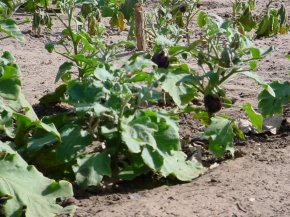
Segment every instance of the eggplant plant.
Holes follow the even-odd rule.
[[[215,15],[209,15],[201,10],[198,16],[197,22],[202,31],[200,38],[192,42],[189,46],[179,45],[174,46],[168,45],[163,47],[163,52],[168,54],[167,58],[171,62],[163,68],[156,59],[156,55],[151,59],[158,64],[158,68],[155,74],[159,76],[159,80],[162,89],[170,95],[177,106],[187,112],[193,112],[195,117],[207,126],[202,138],[207,139],[209,143],[209,150],[217,157],[223,156],[227,151],[234,152],[233,143],[234,136],[244,137],[235,124],[234,118],[219,114],[223,107],[231,107],[232,103],[227,97],[223,84],[230,81],[235,76],[246,76],[253,80],[262,87],[263,91],[259,97],[259,108],[262,114],[257,113],[250,104],[242,107],[249,116],[255,127],[261,132],[263,117],[277,113],[281,113],[283,105],[289,101],[288,95],[278,101],[281,89],[287,90],[289,83],[278,83],[268,84],[261,79],[258,75],[253,73],[257,66],[257,61],[263,59],[265,55],[272,51],[272,47],[265,50],[255,47],[248,37],[243,34],[238,30],[232,27],[231,22],[223,19]],[[270,111],[266,104],[270,102],[278,99],[277,108]],[[203,102],[203,106],[189,106],[190,102],[201,98]],[[192,69],[183,61],[194,61],[199,69]]]
[[[285,2],[278,0],[269,0],[265,8],[260,15],[256,16],[254,14],[255,7],[256,3],[252,0],[244,1],[239,0],[235,0],[232,5],[233,11],[233,24],[235,28],[238,28],[241,33],[246,34],[246,32],[250,32],[255,29],[255,37],[259,38],[262,37],[269,37],[278,34],[287,34],[289,30],[288,14],[286,9]]]
[[[154,50],[159,50],[162,46],[178,44],[182,41],[183,38],[186,38],[187,45],[191,44],[190,43],[190,31],[189,29],[194,17],[198,12],[199,0],[179,1],[169,1],[165,0],[160,2],[160,6],[155,10],[146,14],[146,32],[148,35],[148,39],[152,41],[153,45],[157,45],[157,47],[153,47]]]
[[[47,116],[42,120],[47,124],[54,123],[60,133],[61,141],[51,138],[45,146],[32,143],[34,148],[29,151],[31,162],[36,161],[46,165],[45,170],[52,173],[55,168],[65,168],[62,174],[67,178],[76,181],[80,186],[85,188],[116,180],[130,180],[138,176],[152,172],[164,177],[174,177],[183,181],[188,181],[199,176],[205,171],[200,162],[189,161],[182,151],[178,130],[178,114],[175,110],[165,111],[155,107],[163,96],[163,92],[167,92],[182,112],[193,112],[195,118],[199,119],[207,127],[202,134],[202,138],[208,141],[208,149],[217,158],[222,157],[226,152],[234,153],[234,140],[236,136],[243,138],[243,134],[236,125],[234,118],[223,115],[218,115],[222,108],[231,106],[231,102],[226,96],[226,92],[223,88],[223,84],[229,81],[233,76],[242,75],[254,80],[264,89],[259,100],[266,99],[259,108],[263,108],[269,102],[270,98],[279,95],[277,89],[273,84],[269,85],[252,72],[257,66],[257,60],[260,60],[272,50],[272,47],[264,51],[255,47],[251,42],[249,38],[231,26],[231,22],[214,15],[209,15],[203,11],[199,13],[197,22],[203,33],[200,38],[194,41],[188,46],[160,41],[156,48],[157,53],[152,56],[145,52],[133,54],[125,64],[115,69],[113,62],[121,60],[115,55],[100,56],[104,50],[112,48],[104,43],[95,43],[102,37],[90,36],[86,29],[72,23],[74,16],[73,10],[76,5],[72,4],[62,6],[64,12],[69,16],[68,24],[58,17],[65,27],[61,41],[50,43],[45,46],[49,52],[56,52],[69,60],[60,66],[56,81],[64,82],[54,92],[43,97],[40,102],[47,103],[64,103],[70,106],[71,110],[52,116]],[[243,107],[257,129],[261,131],[261,117],[267,113],[259,114],[249,105]],[[185,62],[191,59],[195,61],[200,70],[193,70]],[[202,97],[203,106],[190,106],[191,101]],[[42,137],[36,137],[31,141],[38,141]],[[57,48],[64,47],[64,52]],[[45,154],[46,158],[42,159]]]
[[[270,0],[266,7],[266,11],[262,18],[261,22],[259,23],[258,28],[256,32],[256,37],[258,38],[263,37],[267,37],[272,36],[278,34],[288,34],[289,28],[288,14],[286,8],[284,1]],[[277,10],[277,8],[273,6],[273,4],[279,2],[280,6]]]
[[[39,156],[47,155],[46,160],[42,160],[46,171],[52,171],[56,168],[66,168],[66,177],[75,180],[82,187],[86,188],[92,186],[100,185],[102,181],[119,180],[130,180],[141,175],[154,172],[163,177],[174,177],[183,181],[188,181],[201,175],[204,169],[199,162],[188,161],[186,155],[182,152],[178,129],[177,116],[172,113],[159,109],[149,107],[157,103],[161,95],[156,88],[154,75],[147,72],[154,65],[147,55],[133,55],[123,66],[116,68],[109,61],[120,61],[114,51],[115,47],[129,42],[120,42],[113,45],[108,45],[101,41],[101,35],[90,36],[85,28],[81,28],[77,25],[73,26],[74,15],[73,11],[76,6],[72,0],[70,4],[61,5],[62,11],[69,16],[67,23],[58,17],[64,25],[63,36],[60,41],[46,45],[48,51],[58,53],[69,60],[60,66],[56,81],[62,80],[64,82],[54,92],[45,96],[41,99],[41,103],[64,103],[71,106],[72,110],[50,117],[46,117],[42,120],[47,124],[54,123],[60,133],[61,142],[52,138],[45,146],[37,147],[37,143],[33,145],[34,149],[29,151],[30,159],[39,163],[41,160]],[[65,52],[60,52],[58,47],[63,47]],[[36,137],[35,142],[41,139]]]
[[[49,14],[47,11],[48,10],[49,2],[48,0],[27,0],[23,6],[24,10],[30,13],[32,13],[32,32],[38,36],[42,35],[41,34],[42,28],[45,27],[49,30],[51,30],[53,25],[51,16]]]
[[[71,206],[64,208],[55,202],[60,199],[69,198],[73,196],[72,186],[69,182],[61,180],[57,181],[47,178],[32,165],[25,161],[24,153],[34,132],[39,131],[60,141],[60,136],[53,124],[46,124],[39,120],[31,106],[25,98],[21,91],[20,69],[11,53],[5,50],[0,58],[0,169],[0,193],[1,203],[0,214],[7,216],[25,216],[29,217],[40,216],[46,217],[62,214],[73,214],[75,207]],[[2,40],[13,37],[20,41],[25,40],[14,20],[7,17],[6,10],[0,10],[6,14],[0,14],[0,25],[1,33],[5,35],[0,40]]]

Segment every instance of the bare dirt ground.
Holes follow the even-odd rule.
[[[224,162],[201,177],[187,184],[165,185],[153,188],[154,184],[147,183],[145,187],[139,188],[145,181],[141,180],[130,183],[121,184],[119,189],[104,192],[92,191],[76,191],[76,198],[75,202],[79,207],[75,215],[77,217],[108,216],[142,216],[146,217],[173,216],[196,216],[205,217],[209,216],[250,217],[290,217],[290,127],[288,122],[283,128],[279,134],[275,136],[264,135],[249,138],[244,146],[239,146],[246,154],[242,157]],[[50,54],[43,48],[46,42],[56,40],[59,36],[60,29],[57,23],[52,32],[40,38],[33,37],[28,33],[29,27],[26,25],[21,27],[26,37],[26,42],[22,44],[9,39],[0,43],[0,51],[9,50],[14,54],[21,68],[23,76],[23,92],[31,103],[35,104],[41,96],[55,88],[54,79],[59,66],[64,60],[56,54]],[[274,37],[255,41],[256,45],[264,46],[275,45],[275,51],[260,63],[257,73],[266,81],[279,80],[290,80],[290,61],[284,57],[290,50],[290,35],[280,35]],[[237,99],[238,104],[249,102],[257,103],[256,99],[259,89],[254,83],[245,78],[241,77],[233,80],[226,85],[229,95]],[[219,14],[223,16],[231,11],[231,5],[229,0],[202,0],[202,9]],[[191,134],[192,122],[184,120],[181,128]],[[238,108],[228,111],[236,117],[244,117]],[[265,5],[267,1],[262,0],[258,2],[258,12]],[[287,9],[290,13],[290,1],[286,0]],[[289,109],[285,113],[285,117],[290,117]],[[20,15],[15,15],[19,20],[24,18]],[[182,136],[187,132],[181,132]]]

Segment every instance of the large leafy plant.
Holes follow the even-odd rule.
[[[144,66],[152,65],[150,61],[137,57],[118,70],[114,70],[108,64],[96,70],[95,74],[89,75],[80,80],[72,80],[67,83],[66,97],[61,100],[73,106],[73,116],[64,113],[61,123],[57,123],[63,142],[55,145],[56,157],[61,161],[66,162],[72,166],[77,183],[84,187],[100,184],[104,176],[125,180],[131,179],[142,174],[154,171],[165,177],[174,176],[183,181],[188,181],[202,174],[202,166],[198,163],[186,161],[186,157],[181,150],[176,117],[168,112],[142,108],[144,104],[154,103],[159,98],[160,94],[154,90],[152,82],[152,75],[143,72]],[[88,152],[88,148],[93,144],[93,151]],[[54,118],[47,117],[48,122]]]
[[[40,102],[47,103],[63,102],[72,106],[72,110],[53,117],[46,117],[42,120],[47,124],[54,123],[59,130],[61,138],[61,142],[53,138],[44,145],[38,143],[38,137],[31,142],[30,160],[40,162],[35,156],[39,156],[43,152],[50,152],[49,157],[41,163],[46,171],[52,171],[52,168],[66,168],[66,173],[69,178],[75,179],[78,184],[83,187],[88,187],[92,185],[99,185],[104,178],[128,180],[140,175],[153,171],[165,177],[172,176],[184,181],[188,181],[200,175],[203,170],[201,164],[188,161],[181,149],[176,116],[168,112],[144,107],[143,105],[156,104],[161,95],[156,89],[154,74],[145,73],[154,65],[151,61],[142,55],[134,55],[122,66],[117,69],[108,62],[118,57],[113,53],[101,56],[105,50],[112,51],[114,47],[100,42],[100,37],[90,37],[87,28],[73,29],[71,24],[72,18],[67,24],[62,21],[65,27],[63,32],[64,36],[59,42],[47,44],[46,48],[51,52],[54,51],[66,57],[68,61],[61,65],[55,81],[62,79],[64,83],[53,93],[43,97]],[[72,11],[75,6],[73,2],[69,5],[64,3],[62,7],[64,12],[73,17]],[[65,47],[66,53],[61,53],[56,49],[60,45]],[[72,46],[68,47],[68,37]]]
[[[170,95],[176,104],[186,112],[195,112],[194,117],[201,120],[208,127],[203,134],[203,138],[209,140],[208,149],[217,157],[221,157],[229,150],[233,155],[233,139],[235,136],[244,137],[235,124],[234,119],[226,116],[216,116],[216,113],[220,111],[223,107],[230,107],[232,104],[231,100],[227,98],[223,85],[233,77],[238,75],[246,76],[255,81],[264,89],[263,94],[270,96],[276,99],[275,91],[272,86],[266,83],[257,75],[252,72],[257,66],[257,60],[261,59],[273,49],[271,48],[264,51],[255,47],[251,42],[248,37],[242,34],[236,29],[231,27],[231,22],[223,19],[215,15],[209,15],[201,10],[198,16],[197,22],[202,31],[200,38],[191,43],[189,46],[177,45],[174,46],[168,45],[163,46],[163,53],[155,54],[152,59],[159,67],[156,73],[159,77],[160,84],[164,91]],[[180,59],[195,61],[199,69],[192,69],[187,65],[181,62]],[[198,106],[187,106],[191,101],[202,97],[204,107]],[[262,120],[257,114],[252,120],[255,126],[261,130]],[[250,105],[244,110],[252,117],[255,112]],[[168,64],[163,64],[166,60]],[[163,55],[167,52],[167,56]]]
[[[29,148],[29,159],[38,163],[41,168],[51,174],[56,169],[62,171],[61,175],[74,180],[82,187],[98,185],[103,181],[132,179],[143,174],[154,172],[164,177],[172,176],[183,181],[188,181],[200,175],[204,170],[201,164],[187,160],[186,156],[182,151],[178,130],[178,119],[174,111],[168,112],[151,106],[161,101],[164,92],[168,93],[179,108],[186,112],[193,112],[195,118],[199,119],[207,128],[201,135],[203,139],[208,140],[208,148],[215,157],[222,157],[228,150],[232,155],[234,151],[234,137],[238,136],[244,138],[233,118],[223,115],[215,115],[224,107],[231,106],[231,102],[226,96],[226,92],[222,85],[236,75],[246,76],[256,81],[264,89],[264,93],[276,98],[276,90],[251,72],[257,67],[257,62],[270,52],[271,48],[264,51],[255,47],[251,42],[249,38],[231,26],[231,22],[214,15],[210,16],[204,12],[200,12],[197,22],[203,33],[200,38],[186,46],[176,43],[167,43],[166,39],[157,40],[154,50],[158,53],[152,57],[146,53],[136,53],[122,66],[116,69],[109,61],[120,60],[115,54],[100,56],[105,49],[113,49],[104,43],[95,43],[100,39],[87,33],[91,31],[78,23],[74,28],[71,23],[74,19],[73,9],[77,6],[74,2],[63,2],[62,8],[64,13],[69,16],[68,25],[59,17],[64,26],[63,37],[60,41],[47,44],[46,47],[49,52],[55,51],[69,60],[60,66],[56,81],[64,81],[54,92],[43,97],[40,102],[47,103],[64,103],[70,106],[70,111],[46,117],[42,120],[47,124],[54,123],[60,133],[61,141],[51,137],[42,138],[42,133],[32,138]],[[261,130],[262,115],[258,114],[249,104],[243,107],[256,127]],[[190,102],[201,97],[204,102],[204,106],[189,106]],[[199,69],[192,70],[185,62],[190,58],[195,61]],[[58,51],[58,46],[65,47],[65,52]]]
[[[54,125],[48,125],[42,122],[38,119],[31,106],[26,100],[21,91],[20,70],[18,66],[15,62],[15,58],[7,51],[0,57],[0,111],[1,115],[0,122],[0,162],[1,166],[0,177],[1,214],[8,216],[54,216],[63,213],[69,213],[73,211],[73,207],[65,209],[56,203],[56,199],[64,199],[73,195],[71,184],[65,181],[56,182],[43,176],[34,166],[29,166],[25,160],[20,156],[26,148],[29,138],[33,132],[37,129],[46,133],[57,139],[61,139]],[[19,40],[23,40],[23,37],[14,20],[7,18],[7,12],[0,17],[1,31],[7,35],[2,38],[14,37]]]

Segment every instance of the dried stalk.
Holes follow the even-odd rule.
[[[143,8],[141,3],[136,3],[134,7],[135,11],[136,21],[136,33],[137,49],[140,51],[145,51],[147,46],[146,45],[145,31],[144,24],[145,26],[144,17]]]

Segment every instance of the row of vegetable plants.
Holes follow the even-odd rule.
[[[110,24],[124,30],[130,24],[129,38],[133,38],[135,33],[133,6],[137,1],[88,1],[60,0],[54,3],[61,13],[53,13],[63,26],[61,38],[57,41],[48,43],[44,46],[49,53],[54,52],[66,58],[65,62],[61,64],[55,80],[59,85],[55,91],[42,97],[39,102],[50,105],[57,104],[67,105],[68,110],[39,119],[21,92],[20,70],[11,54],[5,51],[1,57],[0,98],[1,117],[0,122],[1,143],[0,168],[0,191],[2,212],[7,216],[53,216],[74,211],[74,206],[61,207],[55,199],[64,199],[72,196],[72,187],[70,182],[85,188],[123,180],[131,180],[142,175],[156,174],[160,177],[189,181],[202,175],[207,169],[199,160],[190,160],[183,151],[179,134],[179,114],[189,113],[205,126],[205,130],[198,135],[212,155],[216,158],[221,158],[227,153],[234,156],[234,138],[246,139],[244,135],[237,125],[235,118],[223,113],[222,108],[233,106],[223,85],[235,76],[245,76],[255,81],[261,88],[258,109],[249,104],[241,106],[258,132],[261,132],[264,118],[283,113],[283,106],[290,102],[290,85],[288,81],[267,83],[253,72],[264,57],[273,51],[272,47],[261,49],[253,44],[251,33],[241,17],[248,6],[253,8],[254,0],[240,5],[241,9],[236,9],[238,0],[234,3],[235,19],[225,19],[198,9],[200,1],[161,1],[157,10],[146,15],[146,32],[151,45],[149,51],[135,52],[125,61],[118,55],[136,43],[127,40],[108,44],[105,35],[106,29],[102,23],[103,17],[110,17]],[[29,1],[18,4],[10,0],[1,4],[0,32],[7,34],[4,38],[13,37],[19,40],[24,39],[15,22],[9,17],[20,4],[33,5]],[[279,31],[266,35],[268,36],[278,33],[287,33],[289,28],[286,10],[282,17],[280,10],[285,7],[282,2],[276,19]],[[174,103],[169,109],[158,106],[168,95]],[[189,30],[195,19],[199,38],[193,39]],[[40,7],[48,7],[48,2],[32,1]],[[202,105],[195,105],[191,102],[200,98]],[[114,63],[124,61],[123,65],[117,68]],[[268,6],[269,13],[274,17],[274,10]],[[254,35],[260,37],[265,35],[258,35],[260,27]]]

